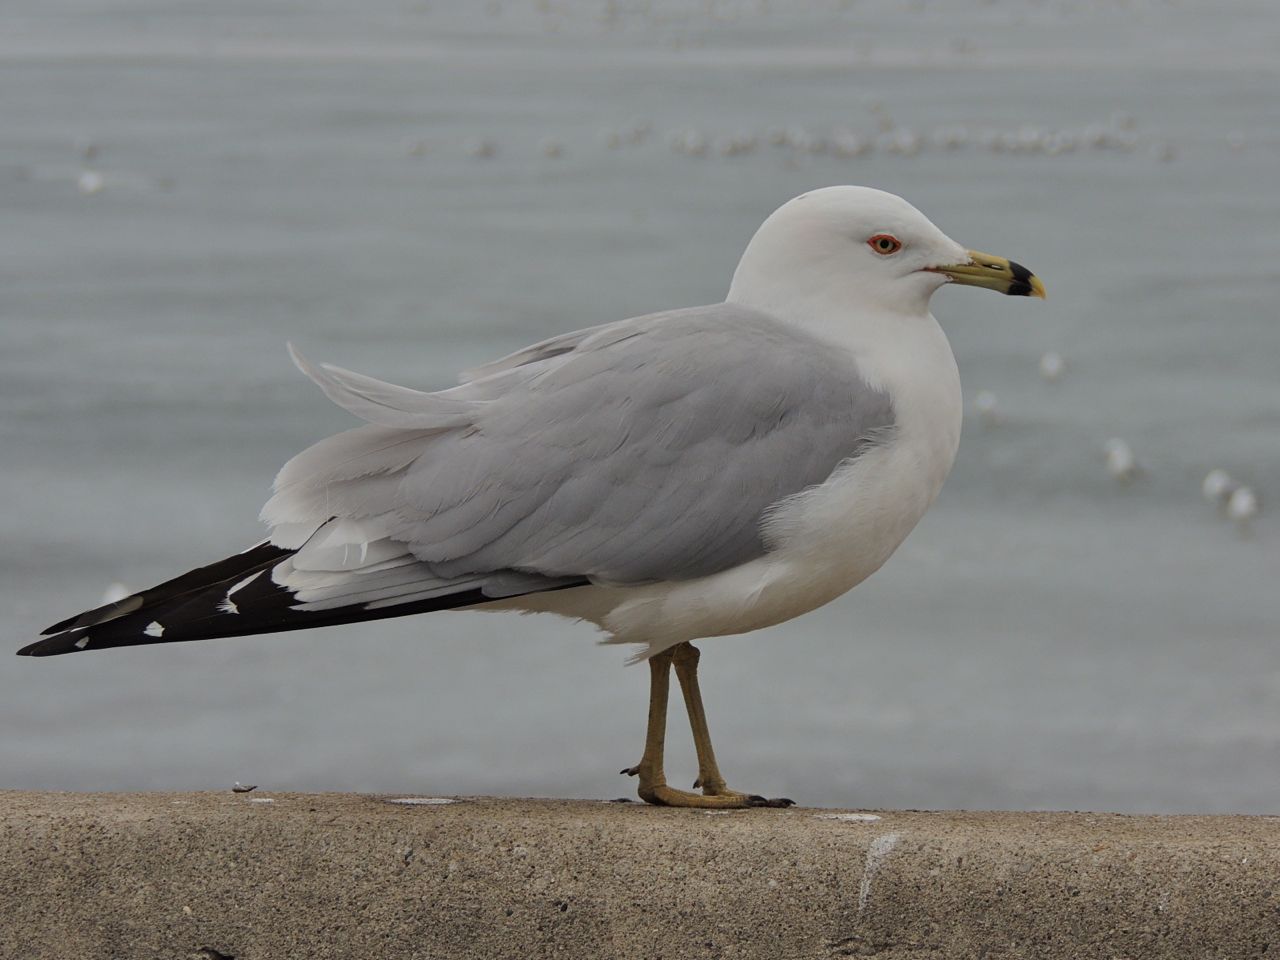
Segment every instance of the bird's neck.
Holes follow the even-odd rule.
[[[946,280],[939,274],[920,271],[901,276],[854,269],[842,257],[802,255],[775,243],[763,243],[757,235],[744,253],[734,273],[726,301],[754,308],[791,320],[809,323],[831,315],[866,312],[920,319],[928,316],[930,298]]]

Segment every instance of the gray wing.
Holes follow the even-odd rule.
[[[894,424],[890,398],[861,379],[853,362],[806,333],[753,310],[721,304],[637,318],[552,340],[489,366],[489,373],[438,395],[406,390],[332,368],[307,370],[338,403],[374,422],[317,444],[285,467],[263,517],[276,526],[275,541],[291,547],[307,544],[291,561],[301,579],[314,573],[314,602],[351,602],[350,573],[361,573],[361,597],[376,584],[387,600],[512,575],[522,590],[541,577],[555,586],[574,578],[624,584],[700,577],[740,565],[765,553],[761,519],[776,502],[826,480],[837,467],[883,436]]]

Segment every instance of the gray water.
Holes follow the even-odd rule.
[[[5,13],[0,52],[0,600],[14,649],[51,622],[97,602],[112,581],[139,588],[257,541],[256,514],[275,471],[294,451],[352,422],[291,368],[282,344],[293,339],[312,356],[424,389],[449,384],[455,372],[553,333],[657,309],[719,300],[752,229],[780,202],[812,186],[855,181],[902,193],[962,244],[1015,257],[1045,278],[1047,303],[945,289],[933,304],[956,349],[968,397],[995,392],[1001,423],[968,416],[958,464],[936,506],[884,570],[830,607],[765,632],[704,643],[704,687],[722,767],[742,787],[827,805],[1277,812],[1280,805],[1280,346],[1280,58],[1280,14],[1269,0],[1223,2],[685,3],[374,3],[217,4],[44,0]],[[640,754],[648,679],[584,627],[543,618],[444,614],[302,633],[0,663],[0,787],[112,790],[226,788],[236,779],[275,788],[614,797],[634,788],[615,772]],[[1201,498],[1200,479],[1219,466],[1258,489],[1264,512],[1244,536]],[[1102,447],[1110,436],[1128,440],[1144,470],[1128,487],[1107,475]],[[803,147],[844,128],[876,145],[857,157]],[[672,781],[693,777],[683,718],[672,711]],[[1049,349],[1066,357],[1066,375],[1046,383],[1036,365]],[[762,142],[734,154],[725,138],[752,135]]]

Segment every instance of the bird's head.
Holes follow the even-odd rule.
[[[735,273],[728,300],[793,315],[829,306],[833,298],[849,299],[850,304],[909,314],[927,314],[929,297],[946,282],[973,285],[1012,295],[1045,297],[1043,283],[1026,268],[1005,258],[969,250],[949,238],[913,206],[894,194],[862,186],[834,186],[808,192],[784,204],[763,223],[750,242]]]

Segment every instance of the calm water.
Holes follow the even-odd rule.
[[[138,588],[249,544],[274,470],[297,449],[352,422],[291,368],[282,345],[291,338],[315,357],[423,388],[449,384],[454,372],[553,333],[660,308],[719,300],[749,233],[778,203],[812,186],[856,181],[903,193],[958,241],[1030,264],[1050,288],[1047,304],[947,289],[933,302],[957,352],[968,397],[995,392],[1001,423],[969,417],[958,463],[937,505],[884,571],[834,605],[773,630],[704,644],[705,691],[722,763],[734,784],[822,805],[1280,812],[1280,190],[1280,62],[1273,55],[1280,17],[1269,0],[1200,5],[1141,0],[1124,3],[490,3],[461,12],[386,0],[347,17],[344,4],[190,4],[64,0],[9,8],[0,37],[0,593],[13,649],[120,581]],[[222,788],[239,779],[272,788],[620,796],[634,787],[614,772],[640,754],[648,676],[583,628],[548,619],[445,614],[356,627],[44,660],[0,659],[0,787],[93,789]],[[1200,498],[1200,480],[1220,466],[1259,490],[1264,514],[1245,538]],[[1102,445],[1125,437],[1145,470],[1128,488],[1106,474]],[[672,712],[672,781],[693,777],[683,718]],[[1036,365],[1048,349],[1067,358],[1061,381],[1044,382]]]

